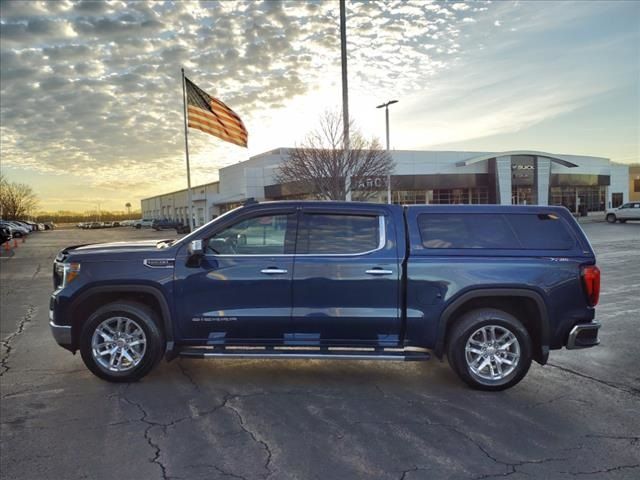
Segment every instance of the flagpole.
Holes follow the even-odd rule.
[[[192,197],[190,173],[190,169],[188,145],[188,136],[187,113],[186,83],[185,81],[184,68],[181,68],[182,83],[183,91],[184,120],[185,148],[187,175],[187,182],[188,186],[187,191],[189,222],[190,231],[194,231],[194,223],[192,203]]]

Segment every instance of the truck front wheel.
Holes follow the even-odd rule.
[[[524,325],[512,315],[502,310],[483,308],[465,313],[456,323],[448,336],[447,351],[448,362],[460,378],[473,388],[482,390],[495,391],[507,389],[517,384],[528,372],[532,359],[531,339]]]
[[[122,300],[107,304],[95,311],[87,320],[83,326],[80,338],[80,348],[82,359],[89,370],[102,379],[113,382],[130,382],[137,381],[149,372],[163,356],[163,336],[156,320],[156,314],[144,304]]]

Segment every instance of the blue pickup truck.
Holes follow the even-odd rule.
[[[348,202],[296,202],[254,203],[229,212],[178,240],[109,243],[67,247],[57,255],[53,268],[54,290],[50,300],[50,324],[55,341],[72,352],[79,350],[86,365],[97,376],[113,382],[132,382],[146,375],[163,356],[169,360],[179,356],[243,358],[301,358],[425,360],[431,356],[446,358],[457,375],[474,389],[501,390],[515,385],[526,375],[532,360],[545,365],[551,349],[592,347],[598,344],[599,323],[594,320],[601,276],[590,244],[569,211],[562,207],[467,205],[402,206]]]

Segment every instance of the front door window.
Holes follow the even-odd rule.
[[[226,255],[280,255],[285,253],[287,224],[291,216],[284,214],[277,215],[264,215],[247,219],[227,228],[210,238],[208,242],[208,253]]]

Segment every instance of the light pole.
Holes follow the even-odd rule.
[[[345,0],[340,0],[339,6],[340,8],[340,28],[341,50],[342,95],[343,113],[343,149],[344,161],[348,166],[350,144],[349,131],[348,91],[347,56],[346,31],[346,9]],[[345,182],[345,200],[351,201],[351,171],[347,167]]]
[[[386,147],[388,153],[390,149],[389,130],[389,112],[388,107],[392,104],[398,103],[398,100],[391,100],[387,102],[377,106],[376,108],[385,108],[386,130]],[[388,203],[390,204],[392,203],[391,196],[391,176],[390,172],[387,176],[387,187]]]

